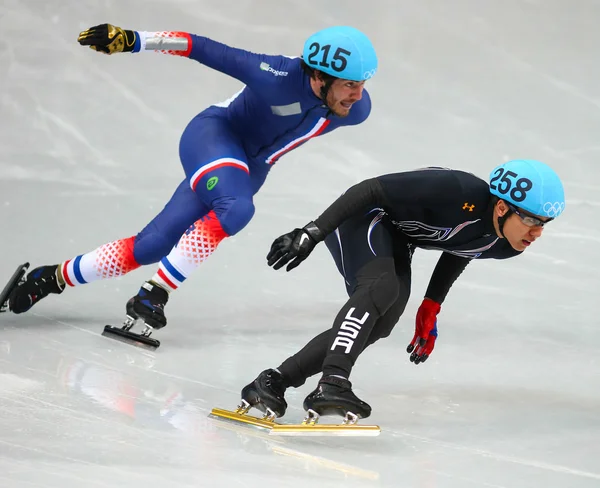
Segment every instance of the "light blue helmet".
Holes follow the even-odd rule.
[[[378,62],[374,47],[368,37],[360,31],[352,27],[346,26],[334,26],[320,31],[309,37],[305,42],[302,57],[305,63],[311,67],[335,77],[355,81],[361,81],[369,79],[377,72]]]
[[[561,180],[554,170],[544,163],[534,160],[521,159],[507,162],[494,168],[490,175],[490,192],[505,201],[534,215],[552,218],[556,218],[564,211],[565,205],[564,189]]]

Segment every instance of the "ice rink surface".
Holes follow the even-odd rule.
[[[591,488],[600,486],[600,337],[598,331],[600,168],[600,64],[598,60],[600,4],[598,0],[378,0],[276,1],[162,0],[3,0],[0,5],[0,230],[0,275],[7,279],[19,262],[30,261],[33,266],[60,262],[112,240],[136,234],[162,207],[184,175],[178,160],[178,137],[190,119],[206,106],[229,98],[241,83],[186,59],[156,54],[104,56],[76,44],[78,31],[105,22],[140,31],[181,30],[203,35],[259,53],[299,55],[306,36],[331,24],[352,24],[370,35],[380,55],[380,71],[368,84],[374,107],[368,123],[318,138],[280,160],[256,199],[257,215],[246,229],[226,242],[171,299],[167,307],[168,327],[156,335],[163,344],[154,354],[100,336],[104,324],[122,322],[125,302],[155,270],[152,265],[120,279],[72,289],[43,301],[25,316],[0,315],[0,486],[8,488],[56,487],[232,487]],[[343,282],[323,245],[294,273],[275,273],[264,259],[273,238],[314,218],[347,187],[367,177],[435,164],[464,169],[484,177],[499,162],[520,157],[540,159],[554,166],[565,181],[567,210],[522,257],[506,262],[473,262],[451,291],[440,315],[440,334],[433,357],[423,366],[412,366],[404,350],[413,333],[413,319],[439,253],[420,251],[415,255],[413,296],[394,333],[362,354],[352,376],[356,393],[373,406],[372,422],[382,426],[378,438],[270,438],[245,429],[232,430],[206,417],[212,407],[235,408],[241,388],[263,369],[275,366],[328,326],[346,297]],[[302,419],[302,398],[316,386],[315,377],[300,389],[288,391],[288,422]]]

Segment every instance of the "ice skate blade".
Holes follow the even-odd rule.
[[[160,346],[160,341],[143,335],[124,330],[120,327],[115,327],[110,325],[106,325],[102,334],[104,336],[115,340],[147,349],[154,350]]]
[[[236,412],[218,408],[213,408],[209,416],[210,417],[222,420],[231,421],[265,429],[271,429],[277,425],[275,422],[266,420],[246,414],[241,414]]]
[[[11,277],[8,281],[4,288],[0,293],[0,313],[4,312],[9,310],[8,300],[10,295],[15,287],[19,284],[20,280],[24,277],[30,265],[27,261],[26,263],[19,265]]]
[[[269,435],[278,436],[378,436],[381,431],[379,426],[375,425],[344,425],[332,424],[328,425],[322,424],[318,425],[294,424],[296,425],[289,424],[285,425],[277,424],[270,430]]]

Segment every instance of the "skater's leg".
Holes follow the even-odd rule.
[[[323,364],[334,341],[336,332],[344,322],[350,308],[364,294],[364,290],[369,291],[369,283],[379,279],[381,272],[385,272],[385,279],[379,283],[383,285],[389,281],[394,281],[390,276],[394,275],[394,267],[393,250],[388,230],[380,226],[381,215],[377,211],[350,219],[326,239],[326,244],[345,282],[350,299],[337,317],[333,327],[321,333],[312,339],[297,353],[287,359],[277,368],[283,375],[287,386],[297,387],[302,385],[308,377],[323,371]],[[385,294],[390,294],[389,298],[384,297],[380,307],[384,312],[399,288],[396,283],[392,283]],[[345,371],[328,372],[331,374],[343,374],[348,375],[355,358],[354,354],[347,360],[342,355],[342,362],[351,364],[345,367]],[[381,314],[380,310],[372,311],[373,316],[366,325],[356,324],[362,329],[371,328]],[[363,344],[353,344],[350,348],[350,352],[362,351]],[[354,334],[356,327],[345,327],[344,330],[349,329],[348,334]],[[365,341],[369,334],[364,331],[360,339]],[[372,310],[373,304],[367,304]]]
[[[250,389],[258,396],[262,395],[277,406],[283,403],[285,388],[301,386],[307,378],[321,371],[323,375],[316,390],[307,397],[303,406],[324,415],[335,413],[344,415],[350,411],[363,418],[370,416],[370,406],[355,396],[347,379],[357,357],[367,345],[389,334],[403,312],[410,293],[410,248],[405,245],[405,252],[395,252],[395,248],[403,243],[394,242],[389,228],[381,223],[382,214],[374,212],[347,221],[333,234],[326,239],[326,243],[346,284],[350,298],[337,316],[333,327],[316,336],[300,351],[284,361],[277,369],[264,371],[257,379],[243,390],[242,397]],[[276,388],[268,387],[264,378],[277,378]]]
[[[105,244],[90,252],[66,261],[59,266],[65,283],[70,286],[75,286],[99,280],[121,276],[141,266],[159,261],[161,257],[165,255],[185,230],[197,219],[209,210],[200,203],[184,180],[178,187],[169,201],[157,216],[135,236],[110,242]]]
[[[308,378],[321,372],[331,339],[332,329],[328,329],[312,339],[297,353],[285,360],[277,369],[284,376],[285,387],[298,387],[303,385]],[[405,309],[410,293],[410,267],[407,272],[398,277],[399,283],[399,294],[397,299],[387,312],[377,320],[367,340],[366,347],[381,339],[389,336]]]
[[[134,255],[137,262],[141,264],[148,264],[157,262],[165,255],[180,238],[181,234],[192,225],[198,219],[205,217],[209,210],[197,197],[188,184],[187,180],[183,180],[170,201],[161,212],[136,236],[134,243]],[[141,319],[146,325],[156,329],[166,326],[166,318],[164,312],[164,308],[168,300],[168,287],[164,287],[159,283],[151,280],[142,284],[137,294],[128,300],[126,307],[127,316],[133,319]]]
[[[392,232],[383,222],[383,213],[376,209],[371,212],[348,220],[327,239],[326,243],[345,279],[349,299],[341,309],[334,321],[330,336],[325,359],[322,364],[323,376],[335,375],[348,378],[355,361],[364,348],[376,324],[388,311],[400,297],[401,288],[396,273],[396,265]],[[410,262],[405,264],[410,270]]]
[[[382,317],[376,323],[369,337],[365,346],[366,347],[383,338],[388,337],[404,312],[410,295],[411,287],[411,267],[412,249],[410,245],[403,246],[398,243],[395,247],[395,256],[396,270],[399,286],[399,292],[398,299]]]
[[[332,330],[328,329],[312,339],[298,352],[284,361],[277,369],[283,376],[286,387],[292,387],[296,388],[302,386],[308,378],[322,371],[323,362],[326,356]]]
[[[382,221],[383,214],[376,211],[362,217],[358,217],[345,222],[327,244],[345,278],[350,298],[338,313],[329,336],[325,358],[322,364],[323,374],[315,390],[306,397],[303,405],[305,410],[315,412],[319,415],[346,415],[350,412],[361,418],[369,417],[372,408],[354,394],[348,377],[356,360],[374,334],[385,333],[389,328],[386,316],[395,324],[398,312],[408,300],[408,289],[402,286],[397,276],[394,248],[398,243],[393,241],[393,233]],[[411,265],[409,261],[403,264],[408,271]]]
[[[223,239],[237,233],[245,227],[254,214],[253,196],[264,182],[268,169],[268,164],[263,168],[249,168],[243,147],[225,119],[200,115],[190,122],[182,137],[180,145],[180,158],[191,188],[203,204],[212,209],[206,218],[199,220],[182,235],[180,240],[167,256],[161,260],[157,273],[153,276],[152,281],[156,282],[169,291],[176,289],[205,260],[212,254]]]
[[[178,242],[167,255],[160,260],[158,269],[151,280],[170,292],[177,289],[198,266],[203,262],[215,251],[222,240],[228,237],[212,209],[205,217],[196,221],[181,237]]]
[[[185,180],[179,186],[170,200],[164,208],[138,235],[110,242],[90,252],[77,256],[58,265],[42,266],[31,271],[27,276],[27,280],[12,292],[9,302],[10,309],[15,313],[21,313],[30,309],[34,304],[51,293],[61,293],[66,286],[76,286],[99,280],[121,276],[145,264],[156,262],[167,253],[187,227],[209,211],[198,199]]]
[[[385,314],[398,298],[399,292],[398,282],[394,272],[394,265],[393,258],[376,257],[363,266],[356,275],[356,285],[349,299],[341,309],[334,321],[326,356],[323,362],[323,376],[336,375],[348,378],[356,360],[364,348],[375,324]]]
[[[62,283],[72,287],[89,283],[94,281],[121,276],[140,267],[134,256],[134,246],[135,236],[125,238],[106,243],[91,251],[67,260],[60,264],[58,270],[59,278]]]

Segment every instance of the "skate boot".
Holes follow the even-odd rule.
[[[287,407],[287,403],[284,398],[284,395],[286,387],[283,376],[277,370],[269,369],[264,371],[251,383],[244,387],[241,393],[242,403],[238,409],[238,413],[245,413],[252,407],[256,408],[263,412],[266,418],[272,420],[276,417],[281,417],[285,414]]]
[[[102,335],[109,337],[139,346],[144,346],[154,350],[160,346],[160,341],[149,337],[154,329],[160,329],[166,326],[166,319],[164,313],[164,307],[168,300],[168,292],[158,285],[151,281],[143,283],[137,295],[128,300],[126,307],[126,318],[121,328],[110,325],[106,325]],[[138,320],[142,321],[145,326],[141,333],[132,332],[131,330]]]
[[[25,280],[20,282],[11,292],[9,298],[9,308],[13,313],[18,314],[26,312],[38,302],[47,296],[52,293],[59,294],[63,292],[65,285],[59,283],[57,275],[58,265],[48,265],[33,269],[27,276]]]
[[[137,295],[131,298],[126,305],[126,310],[127,316],[135,320],[142,320],[145,324],[153,329],[159,329],[165,327],[167,322],[164,312],[164,307],[168,300],[168,292],[163,288],[150,281],[143,284]]]
[[[340,415],[345,418],[344,423],[355,423],[357,419],[370,417],[371,411],[371,407],[366,403],[358,398],[353,392],[351,382],[347,379],[335,376],[325,376],[321,378],[316,389],[305,398],[303,405],[304,409],[308,412],[309,417],[312,416],[317,418],[322,415]]]

